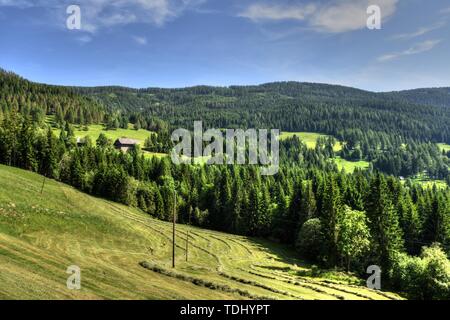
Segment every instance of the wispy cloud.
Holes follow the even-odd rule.
[[[399,52],[395,52],[387,54],[380,56],[377,60],[380,62],[385,62],[389,61],[405,56],[413,55],[429,51],[431,50],[441,42],[441,40],[429,40],[422,42],[415,45],[406,50]]]
[[[299,5],[288,7],[277,5],[253,4],[237,15],[243,17],[250,19],[254,21],[271,20],[304,20],[308,16],[309,16],[316,11],[316,6],[312,4],[306,5]]]
[[[447,22],[443,21],[441,21],[431,26],[426,27],[422,27],[413,32],[409,33],[399,34],[393,36],[392,39],[410,39],[424,35],[441,28],[445,26]]]
[[[79,37],[76,40],[80,42],[82,44],[86,44],[92,41],[93,40],[91,36],[87,35],[83,35]]]
[[[112,27],[120,25],[125,25],[133,23],[144,23],[162,26],[169,21],[179,16],[185,11],[191,8],[196,8],[202,4],[207,0],[79,0],[75,3],[80,6],[82,17],[82,30],[93,33],[102,28]],[[60,18],[66,7],[73,4],[73,0],[0,0],[0,6],[6,6],[24,9],[35,7],[43,8],[55,12]],[[55,23],[61,22],[55,18]]]
[[[145,45],[149,42],[148,41],[146,37],[138,36],[133,36],[132,38],[137,44],[141,45]]]
[[[256,4],[251,5],[238,14],[238,16],[248,18],[255,22],[266,21],[271,21],[292,20],[306,23],[310,27],[319,32],[338,33],[357,30],[367,27],[367,8],[374,2],[369,0],[334,0],[326,4],[322,2],[317,3],[311,2],[308,4],[280,5]],[[395,13],[398,0],[378,0],[376,4],[381,8],[383,22]]]
[[[450,14],[450,7],[448,7],[443,9],[439,12],[442,14]]]
[[[28,0],[0,0],[0,6],[7,6],[12,7],[25,8],[33,6],[33,2]]]

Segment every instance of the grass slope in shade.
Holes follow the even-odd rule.
[[[398,298],[396,294],[376,292],[359,285],[360,281],[354,277],[336,272],[328,272],[312,278],[309,266],[294,258],[295,254],[283,246],[262,240],[242,237],[190,227],[189,239],[190,243],[189,262],[185,262],[185,252],[186,226],[177,225],[177,269],[171,269],[171,224],[155,220],[138,210],[86,195],[68,186],[51,180],[47,180],[42,196],[40,192],[44,177],[22,170],[0,165],[0,299],[250,299],[254,298],[289,299],[385,299]],[[81,290],[69,290],[66,286],[67,277],[66,270],[71,264],[81,267]]]

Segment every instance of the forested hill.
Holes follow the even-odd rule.
[[[291,82],[281,82],[252,86],[238,86],[222,87],[200,86],[177,89],[166,89],[158,88],[136,89],[121,87],[95,87],[89,88],[53,86],[33,83],[14,74],[0,70],[0,112],[16,107],[24,114],[29,114],[36,118],[42,118],[46,113],[56,115],[56,121],[86,124],[100,122],[138,123],[138,127],[154,130],[160,119],[174,127],[191,128],[194,120],[202,120],[206,127],[231,128],[278,128],[284,131],[306,131],[330,134],[344,140],[350,135],[356,135],[351,130],[396,136],[421,142],[443,142],[450,143],[450,89],[423,89],[399,92],[377,93],[342,86],[322,84]]]
[[[88,124],[102,122],[105,112],[103,105],[89,97],[78,94],[71,88],[67,87],[42,84],[35,83],[27,80],[13,73],[4,70],[0,68],[0,115],[9,111],[14,108],[23,114],[30,115],[35,122],[42,122],[46,114],[54,114],[61,121],[67,121],[71,123],[83,123]]]
[[[191,127],[194,120],[203,120],[209,127],[255,127],[278,128],[285,131],[309,131],[326,133],[342,137],[342,131],[352,129],[392,134],[420,141],[450,142],[450,108],[444,107],[450,104],[450,97],[446,100],[438,94],[414,102],[414,97],[424,97],[420,92],[376,93],[341,86],[321,84],[290,82],[280,82],[253,86],[209,87],[201,86],[179,89],[163,89],[159,88],[133,89],[118,87],[76,88],[77,92],[96,98],[110,109],[126,113],[137,114],[145,124],[157,117],[168,122],[175,127]],[[435,105],[431,104],[434,100],[441,101]]]
[[[423,105],[435,106],[446,107],[450,107],[450,87],[443,88],[430,88],[401,91],[394,92],[384,93],[385,96],[389,96],[393,98],[398,100],[402,100],[406,101],[410,103],[415,103]]]

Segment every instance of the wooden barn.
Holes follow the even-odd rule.
[[[116,149],[120,149],[121,151],[126,152],[131,149],[134,149],[138,143],[138,141],[132,139],[124,138],[120,138],[115,141],[114,146]]]

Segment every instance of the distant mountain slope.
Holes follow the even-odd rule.
[[[396,135],[421,141],[450,142],[450,108],[440,105],[423,105],[413,101],[413,94],[375,93],[347,87],[323,84],[288,82],[278,82],[254,86],[240,86],[220,87],[200,86],[177,89],[150,88],[146,89],[132,89],[116,87],[76,88],[77,92],[98,99],[109,109],[139,115],[147,124],[155,117],[168,122],[174,127],[191,128],[194,120],[202,120],[207,127],[231,128],[278,128],[285,131],[298,132],[296,131],[319,132],[339,136],[343,130],[357,129],[364,132],[372,131]]]
[[[52,86],[32,83],[13,74],[0,71],[0,109],[6,110],[16,107],[24,113],[34,116],[38,110],[38,117],[42,118],[42,112],[56,115],[58,124],[65,120],[71,122],[86,123],[106,121],[110,122],[112,118],[118,118],[123,122],[139,123],[142,128],[154,130],[161,126],[160,119],[170,124],[171,128],[191,128],[195,120],[202,120],[207,127],[230,128],[278,128],[284,131],[297,132],[318,132],[342,137],[344,130],[369,131],[422,141],[429,141],[450,143],[450,95],[447,88],[435,89],[422,89],[396,92],[376,93],[343,86],[313,83],[287,82],[277,82],[251,86],[238,86],[222,87],[202,86],[174,89],[153,88],[139,89],[120,87],[95,87],[89,88]]]
[[[104,107],[96,101],[87,96],[78,94],[70,87],[58,86],[35,83],[25,79],[13,73],[0,69],[0,112],[7,112],[14,109],[24,114],[28,115],[37,121],[42,121],[45,115],[51,114],[73,123],[95,123],[103,120],[104,112]]]
[[[429,88],[410,90],[394,92],[385,93],[380,95],[390,96],[395,99],[408,101],[408,102],[422,105],[435,106],[450,107],[450,86],[445,88]]]
[[[177,229],[177,269],[171,269],[172,224],[155,220],[138,210],[84,194],[66,185],[48,179],[41,195],[43,176],[10,167],[0,166],[0,299],[239,299],[260,298],[283,299],[398,299],[397,295],[370,290],[363,286],[345,285],[343,281],[359,281],[351,276],[341,276],[339,283],[332,280],[298,275],[311,273],[310,268],[295,258],[295,254],[286,247],[259,239],[253,239],[179,225]],[[71,264],[81,268],[81,290],[68,290],[66,286],[68,275],[66,271]],[[185,248],[186,230],[190,231],[189,263],[185,261]]]

